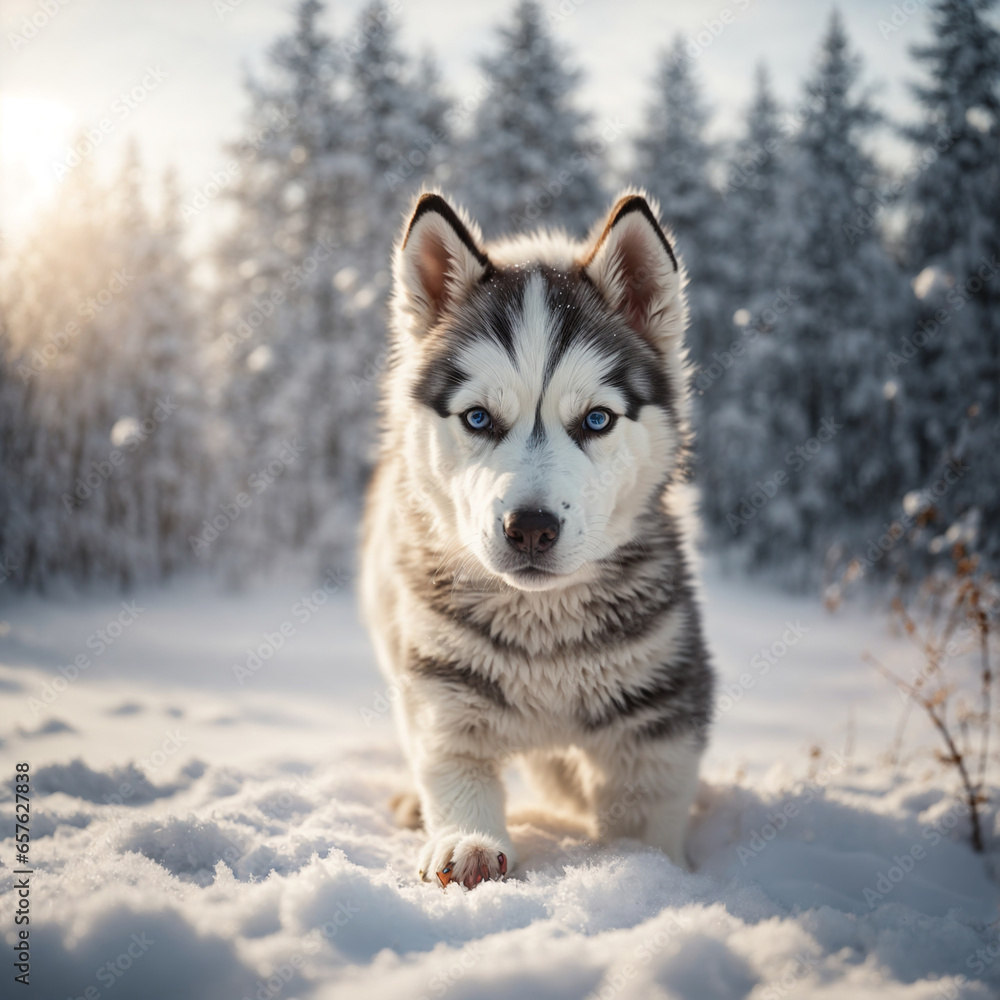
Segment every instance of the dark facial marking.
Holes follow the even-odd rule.
[[[607,377],[607,384],[619,390],[626,400],[626,417],[635,420],[643,406],[651,404],[660,406],[668,410],[672,410],[672,401],[669,384],[659,364],[648,355],[644,345],[634,342],[624,342],[616,364]]]
[[[528,439],[529,446],[536,447],[544,443],[545,439],[545,433],[541,415],[541,399],[539,399],[536,408],[534,423],[531,433]]]
[[[592,341],[595,331],[595,326],[599,325],[607,310],[602,307],[602,301],[593,285],[580,268],[570,272],[562,272],[549,268],[539,268],[545,282],[547,308],[554,321],[554,326],[547,359],[543,387],[547,386],[559,362],[572,345],[583,340]]]
[[[516,367],[514,336],[514,320],[522,305],[526,274],[512,269],[496,269],[491,266],[464,301],[449,309],[440,322],[428,335],[428,345],[426,357],[412,387],[412,397],[418,402],[431,407],[443,418],[451,414],[451,401],[457,391],[472,376],[459,367],[457,360],[464,345],[479,340],[490,340],[501,345]]]
[[[415,402],[430,407],[441,417],[446,418],[451,415],[450,402],[460,387],[470,379],[470,374],[458,367],[451,356],[432,358],[425,364],[413,385],[411,395]]]
[[[644,405],[656,405],[668,410],[673,409],[670,386],[662,367],[662,360],[652,348],[630,328],[624,318],[613,312],[582,270],[561,272],[548,268],[539,268],[546,282],[546,303],[554,322],[544,381],[546,386],[560,361],[572,347],[583,344],[596,349],[615,362],[605,382],[620,391],[626,400],[626,417],[635,420]],[[584,435],[573,435],[578,444],[583,445]]]
[[[657,405],[671,412],[673,408],[670,386],[657,353],[629,327],[625,319],[611,310],[582,269],[564,272],[540,265],[530,268],[490,268],[465,301],[453,308],[431,334],[428,355],[413,387],[413,397],[445,418],[450,415],[451,398],[472,376],[459,367],[457,359],[464,344],[486,338],[502,346],[516,366],[514,336],[517,316],[523,308],[524,290],[532,274],[540,273],[545,283],[546,304],[553,322],[543,386],[547,385],[559,362],[573,346],[584,344],[597,350],[614,361],[605,382],[622,393],[626,402],[625,416],[634,420],[644,405]],[[529,442],[536,446],[544,440],[544,429],[537,409]],[[584,437],[579,434],[577,443],[583,448]]]

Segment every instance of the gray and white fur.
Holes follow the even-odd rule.
[[[484,244],[477,226],[436,192],[419,196],[395,252],[391,355],[383,396],[381,450],[367,502],[362,559],[362,603],[381,669],[398,692],[396,721],[414,772],[427,839],[418,859],[421,878],[474,885],[484,878],[502,878],[517,862],[506,824],[501,768],[511,754],[519,756],[549,805],[577,815],[599,839],[638,837],[683,864],[685,834],[710,720],[713,680],[684,550],[674,488],[683,471],[689,435],[683,268],[652,200],[628,190],[583,243],[560,232],[541,232]]]

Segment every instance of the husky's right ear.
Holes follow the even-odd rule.
[[[683,336],[686,319],[686,309],[681,291],[682,282],[679,262],[669,239],[656,216],[656,204],[637,191],[625,191],[614,205],[583,264],[585,271],[611,306],[622,314],[633,329],[663,353],[678,349]]]
[[[431,327],[448,307],[461,299],[486,273],[490,267],[489,259],[480,248],[480,234],[475,224],[462,218],[440,194],[426,192],[419,199],[404,232],[395,260],[395,278],[397,286],[397,302],[413,321],[412,328],[415,333],[422,333]]]

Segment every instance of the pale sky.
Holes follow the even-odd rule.
[[[46,0],[45,7],[61,5],[53,16],[45,15],[42,0],[0,0],[0,226],[15,242],[59,182],[54,165],[65,160],[66,145],[79,130],[108,126],[91,158],[100,170],[117,165],[128,136],[137,138],[147,167],[156,172],[170,164],[178,168],[183,193],[193,195],[225,161],[221,143],[240,137],[246,101],[242,87],[245,69],[259,69],[271,40],[291,27],[292,0]],[[542,0],[555,32],[585,75],[580,104],[594,113],[597,125],[609,118],[625,123],[625,137],[612,153],[616,163],[628,163],[628,139],[641,125],[657,55],[679,31],[700,48],[696,65],[714,115],[713,134],[724,137],[738,131],[758,60],[767,62],[779,99],[796,99],[833,5],[824,0]],[[446,87],[456,99],[473,92],[480,79],[476,59],[493,45],[493,27],[508,16],[514,0],[403,0],[396,16],[404,42],[415,54],[428,49],[438,58]],[[890,33],[879,22],[891,23],[896,2],[844,0],[840,4],[854,48],[861,53],[877,105],[896,117],[911,118],[916,111],[906,85],[920,72],[907,56],[907,45],[926,36],[926,3]],[[339,34],[351,26],[363,0],[336,0],[328,5],[327,28]],[[195,223],[194,242],[207,240],[222,217],[214,204]],[[880,151],[889,163],[905,156],[905,148],[887,135]],[[122,101],[122,94],[136,89],[140,100]],[[41,25],[29,39],[31,18]]]

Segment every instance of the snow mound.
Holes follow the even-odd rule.
[[[203,613],[207,632],[190,627],[190,675],[170,686],[136,678],[129,657],[144,657],[140,630],[128,657],[65,692],[56,717],[70,720],[76,734],[37,720],[30,739],[8,722],[0,752],[9,774],[16,759],[33,762],[32,980],[39,997],[99,995],[139,1000],[384,1000],[443,997],[450,999],[753,1000],[790,997],[922,1000],[984,1000],[1000,993],[994,856],[977,856],[968,846],[968,817],[947,788],[923,775],[893,775],[836,752],[805,754],[784,720],[805,726],[811,742],[841,746],[826,717],[849,668],[839,637],[856,632],[809,618],[811,645],[780,663],[786,683],[756,687],[720,719],[696,805],[690,844],[694,871],[681,870],[659,852],[630,841],[595,847],[569,822],[526,801],[513,773],[509,823],[522,861],[511,878],[474,889],[419,883],[413,871],[421,833],[395,827],[389,802],[409,784],[387,712],[370,721],[385,691],[366,658],[339,658],[335,677],[319,657],[312,681],[302,667],[325,638],[317,631],[254,689],[226,688],[195,660],[208,632],[238,655],[246,628],[220,638],[215,624],[233,609],[200,601],[199,608],[175,606],[189,624]],[[745,648],[718,656],[723,677],[734,678],[766,635],[765,611],[778,629],[801,608],[766,608],[759,593],[733,591],[728,635],[744,634]],[[0,719],[24,719],[26,702],[51,675],[43,669],[0,664]],[[81,613],[40,606],[21,615],[58,643],[61,623]],[[13,907],[14,875],[0,866],[0,907]],[[348,608],[335,613],[337,637],[363,651],[361,634],[341,636]],[[151,636],[166,634],[149,597]],[[997,817],[986,813],[987,837],[996,843]],[[719,591],[714,614],[727,615],[726,591]],[[8,826],[0,860],[13,857]],[[871,711],[896,723],[884,703]]]
[[[67,764],[54,764],[41,767],[34,773],[34,789],[44,794],[60,792],[95,803],[108,803],[126,801],[136,804],[147,802],[173,795],[181,786],[177,784],[160,787],[151,782],[144,772],[131,763],[102,772],[91,769],[82,759],[78,758]]]

